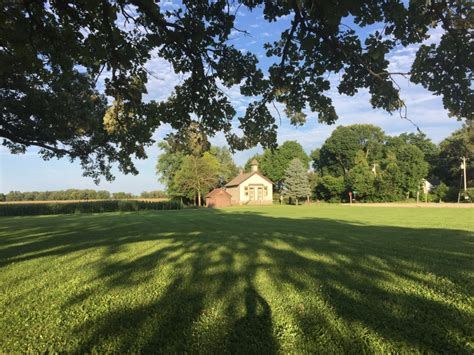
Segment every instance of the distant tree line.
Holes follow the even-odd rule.
[[[66,189],[68,190],[50,191],[33,191],[29,192],[11,191],[6,194],[0,193],[0,201],[52,201],[59,200],[57,201],[66,200],[99,200],[120,199],[143,198],[166,198],[167,194],[163,191],[155,191],[143,192],[138,196],[125,192],[118,192],[110,193],[109,191],[88,189]]]
[[[304,182],[295,171],[306,171],[310,195],[314,199],[336,202],[348,200],[348,193],[352,192],[357,201],[397,201],[416,197],[418,193],[420,198],[424,198],[422,184],[425,178],[433,184],[434,188],[428,195],[429,199],[435,201],[453,201],[458,199],[458,192],[462,192],[461,157],[467,157],[467,186],[474,186],[474,133],[470,126],[466,125],[438,144],[434,144],[424,133],[404,133],[397,136],[387,136],[380,127],[366,124],[337,127],[320,148],[314,150],[308,157],[299,143],[292,141],[287,141],[274,150],[265,150],[263,154],[254,156],[249,159],[246,166],[254,159],[258,160],[261,172],[274,182],[276,192],[295,198],[295,191],[307,191]],[[473,192],[470,188],[466,194],[470,196]],[[310,162],[313,169],[307,173]],[[297,198],[306,197],[303,193]],[[294,163],[295,158],[300,163]]]

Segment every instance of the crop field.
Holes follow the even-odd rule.
[[[6,201],[0,202],[0,206],[8,204],[41,204],[62,203],[78,203],[82,202],[84,203],[91,202],[95,202],[110,201],[110,199],[84,199],[80,200],[36,200],[14,201]],[[159,202],[170,200],[168,198],[129,198],[127,199],[114,199],[112,200],[133,201]]]
[[[474,350],[474,209],[369,207],[363,208],[335,205],[231,207],[220,210],[200,209],[0,218],[0,353],[50,352],[271,353],[391,353],[436,352],[473,354]]]

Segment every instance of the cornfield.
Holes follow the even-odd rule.
[[[41,215],[64,214],[87,213],[118,212],[125,212],[147,210],[174,210],[183,208],[181,201],[170,200],[168,201],[159,201],[121,200],[96,200],[98,201],[76,202],[46,203],[16,203],[0,204],[0,216],[18,216]]]

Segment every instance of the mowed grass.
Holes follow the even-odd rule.
[[[33,217],[0,218],[0,352],[80,352],[241,353],[391,353],[425,352],[474,353],[474,292],[474,209],[413,209],[314,205],[231,208],[223,210],[192,210]]]

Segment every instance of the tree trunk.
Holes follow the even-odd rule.
[[[201,193],[202,192],[198,191],[198,207],[201,207]]]

